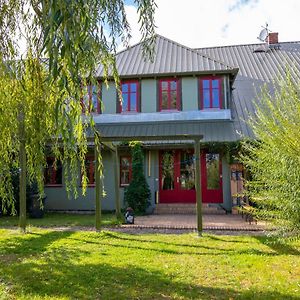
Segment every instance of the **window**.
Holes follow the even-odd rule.
[[[88,85],[83,87],[83,97],[81,101],[82,105],[82,112],[84,113],[88,112],[97,114],[101,113],[100,98],[100,83],[97,85]]]
[[[121,186],[125,186],[129,185],[130,181],[131,181],[132,171],[131,157],[127,156],[121,156],[120,159],[120,184]]]
[[[47,157],[46,162],[47,160],[47,166],[45,169],[44,173],[45,185],[51,186],[52,185],[62,185],[62,165],[60,161],[58,161],[56,162],[56,166],[54,165],[55,159],[54,157]]]
[[[180,103],[179,90],[180,92],[179,85],[179,80],[175,79],[161,79],[159,82],[159,109],[160,111],[165,110],[180,110],[181,107]]]
[[[208,77],[206,78],[201,78],[200,81],[200,108],[202,109],[217,108],[222,108],[222,81],[220,77]]]
[[[122,112],[138,112],[139,110],[138,100],[139,96],[138,85],[139,85],[138,81],[130,81],[126,82],[122,82],[121,84],[122,96],[122,103],[120,103],[120,107],[119,111]]]
[[[94,185],[95,183],[95,160],[94,155],[88,155],[90,156],[86,156],[85,163],[86,174],[87,176],[88,181],[88,185]]]

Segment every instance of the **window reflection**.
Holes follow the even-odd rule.
[[[121,156],[120,159],[120,182],[121,186],[129,185],[129,184],[131,180],[131,157],[127,156]]]
[[[132,82],[123,82],[121,86],[122,88],[122,100],[121,111],[124,112],[134,112],[138,111],[138,107],[137,103],[138,99],[138,82],[136,81]]]
[[[207,154],[206,155],[206,164],[207,184],[207,189],[210,190],[215,190],[220,188],[220,159],[219,154],[209,153]]]
[[[171,110],[178,109],[179,105],[179,97],[178,84],[178,80],[176,79],[164,79],[159,81],[160,85],[160,110]]]
[[[182,190],[190,190],[195,189],[195,177],[194,160],[194,156],[192,152],[193,151],[187,150],[186,151],[182,151],[180,157],[180,186]]]
[[[162,167],[161,165],[162,171],[161,186],[162,190],[174,190],[174,160],[175,152],[173,151],[166,151],[162,153]]]

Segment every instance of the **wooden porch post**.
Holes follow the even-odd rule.
[[[201,162],[200,151],[200,139],[195,139],[194,149],[195,155],[195,166],[196,164],[195,173],[195,183],[196,193],[197,213],[197,226],[198,236],[202,236],[203,225],[202,220],[202,198],[201,183],[200,166]]]
[[[101,229],[101,202],[103,195],[103,189],[101,177],[101,171],[99,161],[99,157],[101,154],[101,147],[100,143],[95,143],[95,159],[96,163],[95,174],[96,192],[95,199],[95,223],[96,231],[100,231]]]
[[[114,164],[114,170],[115,188],[115,211],[117,219],[121,219],[121,208],[120,201],[119,184],[120,180],[119,179],[119,164],[118,149],[116,145],[115,152],[114,154],[113,152],[114,158],[113,160]]]

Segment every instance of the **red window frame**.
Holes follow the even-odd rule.
[[[120,156],[120,185],[121,187],[128,186],[130,184],[132,177],[132,160],[131,156],[127,155],[127,156],[122,155],[124,156]],[[122,174],[125,169],[127,172],[127,167],[125,168],[122,164],[122,159],[128,159],[129,163],[128,169],[129,175],[129,181],[126,183],[122,182]]]
[[[199,78],[200,94],[200,109],[221,109],[222,107],[223,94],[222,85],[222,77],[210,76],[206,77],[203,77]],[[213,106],[213,90],[215,90],[217,89],[219,92],[218,106],[216,107]],[[204,107],[204,90],[208,90],[209,92],[209,107]],[[209,88],[204,88],[203,86],[203,82],[204,80],[208,80],[209,82]],[[218,87],[213,89],[212,84],[213,80],[218,80]]]
[[[159,79],[159,111],[170,110],[180,110],[181,108],[181,104],[179,83],[179,79],[173,78]],[[167,82],[168,86],[166,90],[167,92],[167,94],[168,108],[162,108],[162,99],[163,91],[162,86],[163,82]],[[171,108],[171,91],[176,91],[176,108]],[[171,89],[171,82],[176,82],[176,89]]]
[[[95,186],[95,156],[93,155],[87,155],[85,158],[85,165],[88,181],[88,186]],[[87,161],[90,161],[89,168],[87,168]]]
[[[138,80],[129,80],[127,81],[122,81],[121,83],[122,101],[119,101],[119,111],[120,113],[133,112],[138,112],[140,111],[139,102],[139,96],[140,98],[139,91],[139,84],[140,84]],[[127,94],[128,96],[127,110],[123,110],[123,94]],[[135,110],[131,110],[132,94],[136,93],[136,101]],[[131,84],[136,84],[136,92],[132,91],[131,90]],[[127,85],[126,84],[128,85],[128,90],[126,93],[123,89],[123,85]]]
[[[44,173],[45,186],[50,187],[60,187],[62,186],[62,166],[60,161],[57,161],[57,163],[56,170],[53,165],[55,160],[55,158],[50,156],[46,158],[47,163],[47,167],[45,168]],[[57,179],[59,168],[60,168],[61,175],[60,173],[61,181],[61,182],[57,183],[58,177]],[[50,168],[51,170],[51,177],[47,176],[47,173]],[[47,182],[47,178],[51,179]]]
[[[83,93],[83,95],[81,99],[82,113],[84,113],[88,112],[94,114],[101,114],[101,105],[100,101],[101,91],[101,81],[97,81],[97,90],[98,88],[97,95],[97,104],[96,111],[91,111],[92,107],[92,103],[93,91],[93,85],[89,84],[84,86],[85,85],[82,85],[82,89],[83,91],[89,88],[88,93],[89,98],[88,101],[88,107],[85,106],[87,106],[84,100],[84,98],[87,93]],[[91,86],[92,88],[90,88]]]

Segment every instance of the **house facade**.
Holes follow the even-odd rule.
[[[260,44],[194,49],[186,47],[157,34],[154,61],[146,61],[142,54],[142,45],[138,44],[116,54],[117,66],[121,81],[122,100],[120,100],[114,82],[110,80],[107,85],[102,82],[103,71],[101,65],[97,71],[98,87],[87,87],[87,95],[83,100],[85,107],[91,107],[96,125],[102,137],[111,140],[118,149],[118,157],[115,161],[112,151],[104,148],[102,152],[104,171],[104,183],[105,196],[102,203],[102,210],[114,210],[116,193],[115,181],[116,169],[118,173],[118,189],[122,203],[124,190],[130,182],[132,161],[129,148],[125,141],[143,138],[144,162],[144,172],[151,191],[151,211],[161,203],[186,204],[196,203],[195,180],[195,165],[198,161],[194,155],[194,142],[189,136],[201,135],[201,190],[203,203],[230,211],[232,206],[232,168],[226,145],[235,143],[244,138],[255,138],[246,121],[254,111],[254,102],[259,100],[257,94],[264,84],[271,86],[273,77],[285,74],[286,65],[299,71],[300,55],[300,42],[280,43],[275,39],[272,44]],[[95,160],[93,149],[86,159],[86,168],[90,184],[86,196],[68,200],[60,165],[55,171],[52,165],[53,158],[48,157],[48,168],[45,173],[45,191],[47,195],[46,210],[95,210],[94,164]],[[80,187],[80,175],[78,171],[78,184]]]

